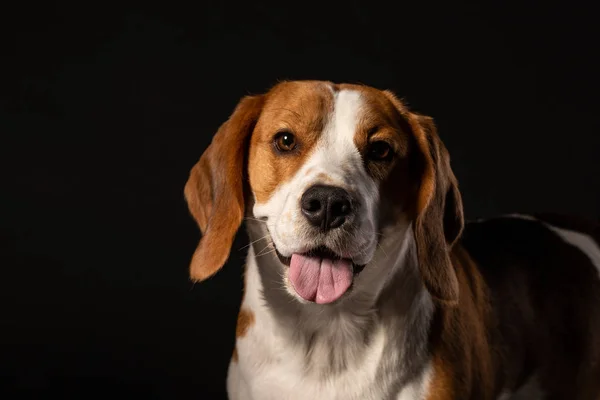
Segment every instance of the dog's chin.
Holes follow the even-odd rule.
[[[287,290],[295,298],[302,303],[333,304],[338,303],[351,294],[356,277],[364,270],[365,265],[356,264],[352,259],[345,258],[324,246],[320,246],[301,253],[295,253],[287,257],[281,254],[275,245],[275,252],[281,264],[288,267],[285,273]]]

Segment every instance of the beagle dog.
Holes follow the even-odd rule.
[[[366,86],[316,81],[280,82],[265,94],[243,98],[190,173],[184,192],[189,208],[203,235],[190,263],[191,280],[204,281],[225,265],[236,233],[244,221],[251,241],[245,267],[245,291],[237,322],[236,341],[226,383],[230,400],[407,399],[600,399],[600,230],[598,224],[550,215],[509,215],[465,225],[461,197],[448,155],[431,118],[411,112],[394,94]]]

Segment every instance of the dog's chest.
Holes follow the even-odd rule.
[[[298,346],[283,340],[274,333],[254,326],[245,337],[238,339],[237,343],[238,361],[232,361],[229,372],[228,387],[231,399],[251,399],[255,400],[270,399],[333,399],[423,399],[428,373],[427,369],[415,379],[410,382],[403,382],[404,372],[401,367],[401,351],[391,346],[383,326],[375,331],[368,344],[354,345],[355,349],[339,348],[337,342],[321,340],[314,343],[309,353],[304,346]]]

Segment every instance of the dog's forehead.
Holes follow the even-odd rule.
[[[361,153],[367,140],[368,130],[377,125],[394,125],[397,113],[393,105],[382,91],[365,86],[317,81],[294,81],[279,83],[267,93],[265,102],[252,139],[249,168],[251,185],[257,201],[261,203],[270,199],[276,190],[300,175],[310,180],[313,174],[306,172],[309,167],[314,174],[326,180],[328,172],[335,172],[339,181],[352,180],[363,168]],[[298,152],[290,156],[277,156],[272,149],[273,136],[282,131],[289,131],[298,137],[300,147]]]
[[[267,99],[265,105],[265,110],[272,111],[284,106],[288,108],[297,110],[302,109],[317,111],[326,111],[332,109],[334,96],[337,91],[336,85],[329,82],[313,81],[293,81],[279,83],[267,92]]]
[[[356,111],[360,113],[363,118],[370,119],[377,119],[389,123],[394,119],[397,113],[387,96],[380,90],[367,86],[352,84],[336,84],[325,81],[293,81],[279,83],[268,92],[263,112],[263,119],[292,118],[300,119],[304,122],[313,124],[324,123],[335,111],[337,106],[344,106],[344,100],[349,100],[338,97],[342,93],[352,92],[354,96],[360,100],[360,107]],[[356,99],[351,99],[356,103]]]

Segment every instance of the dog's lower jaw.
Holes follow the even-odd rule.
[[[400,269],[403,274],[419,276],[418,287],[422,286],[417,264],[415,245],[411,227],[408,225],[396,227],[394,231],[387,232],[386,237],[401,237],[400,243],[396,240],[388,242],[378,242],[374,247],[378,248],[378,252],[370,258],[369,264],[353,265],[354,278],[351,289],[339,300],[325,306],[333,306],[340,307],[342,303],[347,303],[345,308],[352,309],[353,313],[371,313],[379,300],[385,287],[390,285],[393,277]],[[317,305],[312,302],[304,300],[296,293],[289,281],[290,258],[281,254],[271,238],[266,222],[253,219],[248,219],[246,226],[254,256],[249,253],[248,258],[255,257],[260,265],[261,278],[264,282],[264,297],[269,300],[269,307],[276,308],[278,303],[301,305]],[[314,312],[323,313],[310,307],[309,315]],[[268,247],[272,250],[264,252]]]

